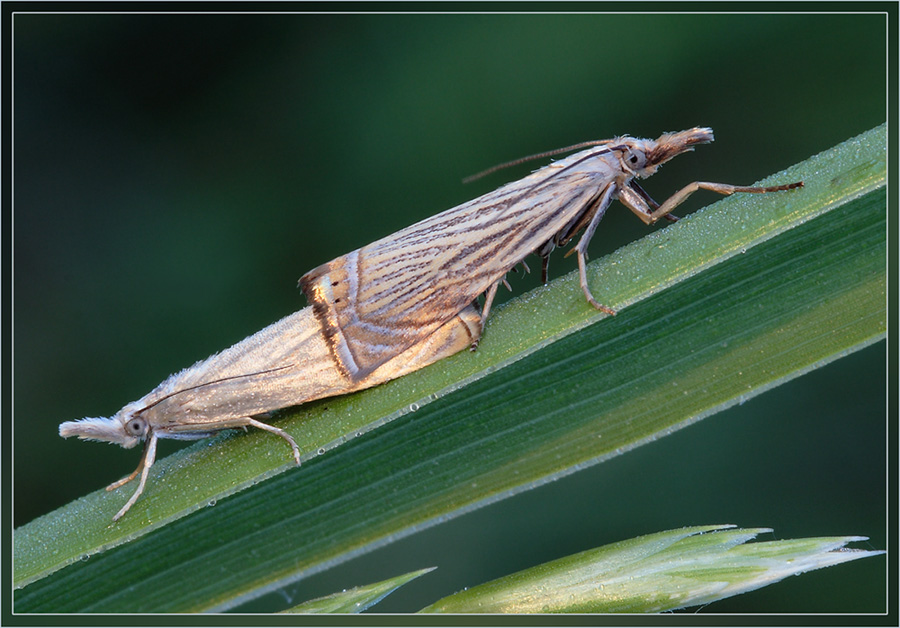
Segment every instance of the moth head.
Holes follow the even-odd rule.
[[[126,407],[111,418],[86,418],[75,421],[68,421],[59,425],[59,435],[65,439],[76,435],[79,439],[107,442],[120,445],[125,448],[131,448],[146,437],[149,431],[149,426],[146,420],[140,416],[134,416]]]
[[[710,143],[714,140],[713,131],[707,127],[697,127],[684,131],[664,134],[655,140],[637,140],[641,144],[640,149],[645,160],[642,166],[628,164],[639,178],[645,178],[655,173],[660,165],[683,153],[692,151],[694,145]],[[625,154],[626,164],[630,155]]]
[[[649,156],[650,151],[654,149],[654,142],[651,140],[638,139],[626,136],[626,137],[617,138],[612,150],[617,151],[620,162],[624,170],[640,178],[644,178],[653,174],[656,169],[656,165],[651,162]]]

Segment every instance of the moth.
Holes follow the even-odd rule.
[[[547,281],[548,259],[554,249],[568,244],[579,233],[583,234],[570,252],[577,255],[580,287],[588,303],[605,313],[616,314],[592,296],[586,277],[587,246],[613,200],[617,200],[649,226],[661,219],[678,220],[671,212],[689,196],[701,188],[722,194],[775,192],[801,187],[803,182],[767,187],[751,187],[693,181],[659,205],[636,182],[654,174],[665,161],[714,140],[712,129],[699,127],[649,140],[625,136],[589,142],[531,157],[542,157],[579,150],[495,191],[443,212],[313,269],[298,281],[310,305],[219,353],[171,376],[143,398],[129,404],[110,418],[89,418],[61,423],[60,436],[110,442],[129,449],[143,441],[144,451],[136,471],[106,488],[111,491],[139,477],[136,491],[112,519],[119,520],[142,494],[155,458],[158,438],[199,439],[227,429],[254,427],[282,437],[290,447],[295,463],[300,464],[299,447],[288,433],[263,421],[270,412],[316,399],[360,390],[402,376],[478,343],[498,288],[508,272],[533,253],[542,259],[542,280]],[[483,294],[483,306],[475,307]]]

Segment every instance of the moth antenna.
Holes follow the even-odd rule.
[[[527,156],[493,166],[487,169],[463,179],[463,183],[469,183],[500,170],[518,165],[534,160],[553,156],[581,149],[611,143],[612,139],[596,140],[588,141],[548,151]]]

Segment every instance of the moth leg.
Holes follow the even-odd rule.
[[[586,256],[579,250],[577,256],[579,271],[579,283],[586,298],[593,307],[610,315],[615,315],[616,311],[608,307],[601,304],[594,299],[587,284],[586,269]]]
[[[150,441],[149,437],[144,443],[144,450],[138,465],[136,469],[129,475],[107,486],[105,490],[108,491],[112,491],[130,482],[136,478],[141,471],[147,458],[147,450]]]
[[[479,331],[477,337],[470,343],[469,350],[473,352],[477,350],[480,339],[490,312],[491,306],[494,299],[500,283],[504,283],[509,289],[509,285],[504,278],[493,284],[485,293],[485,301],[481,311],[479,326]]]
[[[704,182],[692,182],[677,192],[652,211],[646,201],[630,188],[625,188],[620,191],[619,200],[642,220],[646,224],[652,224],[669,213],[676,207],[682,203],[692,194],[701,189],[715,192],[726,196],[736,193],[754,193],[759,194],[792,189],[802,187],[803,183],[799,182],[783,185],[765,187],[739,186],[718,183]]]
[[[505,277],[504,279],[496,282],[491,286],[485,294],[485,301],[481,311],[481,316],[480,327],[482,331],[490,312],[491,306],[499,286],[501,282],[505,282]],[[477,346],[477,339],[474,345]]]
[[[141,463],[138,468],[143,467],[140,476],[140,480],[137,488],[131,497],[121,509],[113,516],[113,522],[118,521],[132,506],[143,492],[150,470],[155,461],[157,438],[156,433],[150,432],[146,441],[144,452]],[[137,469],[132,475],[125,479],[127,481],[133,480],[137,473]],[[110,486],[117,487],[122,485],[126,482],[121,481]]]
[[[247,418],[243,424],[258,428],[279,436],[286,440],[292,450],[292,454],[296,464],[300,466],[300,454],[299,449],[295,441],[288,433],[283,430],[265,423],[256,420],[252,418]]]
[[[547,285],[549,274],[549,258],[551,254],[558,246],[557,237],[556,235],[535,250],[534,254],[541,258],[541,280],[543,285]]]
[[[525,260],[523,260],[518,263],[522,265],[522,270],[523,274],[528,274],[531,272],[529,267]],[[519,271],[518,264],[511,269],[511,273],[512,272],[518,273]]]
[[[130,482],[135,479],[140,472],[144,464],[145,457],[143,454],[137,468],[129,475],[124,478],[112,483],[106,487],[105,491],[112,491]]]
[[[661,206],[633,179],[628,185],[641,196],[645,200],[647,204],[655,210]],[[671,222],[676,222],[681,219],[673,214],[670,213],[665,215],[666,219]]]
[[[641,195],[634,187],[630,186],[620,190],[618,197],[619,202],[631,211],[647,225],[654,223],[653,215],[659,210],[661,206],[647,196]]]
[[[611,315],[615,315],[616,311],[597,302],[594,298],[588,286],[586,273],[587,247],[599,223],[604,216],[612,200],[612,194],[614,186],[610,185],[595,202],[595,207],[590,210],[593,215],[578,243],[566,256],[576,251],[579,270],[579,283],[588,302],[597,309]]]

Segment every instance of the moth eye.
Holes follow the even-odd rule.
[[[145,420],[141,418],[134,418],[126,423],[126,429],[131,435],[136,436],[142,436],[146,433],[147,425]]]
[[[642,152],[636,151],[629,151],[625,157],[625,161],[632,167],[636,169],[640,169],[646,167],[646,156]]]

